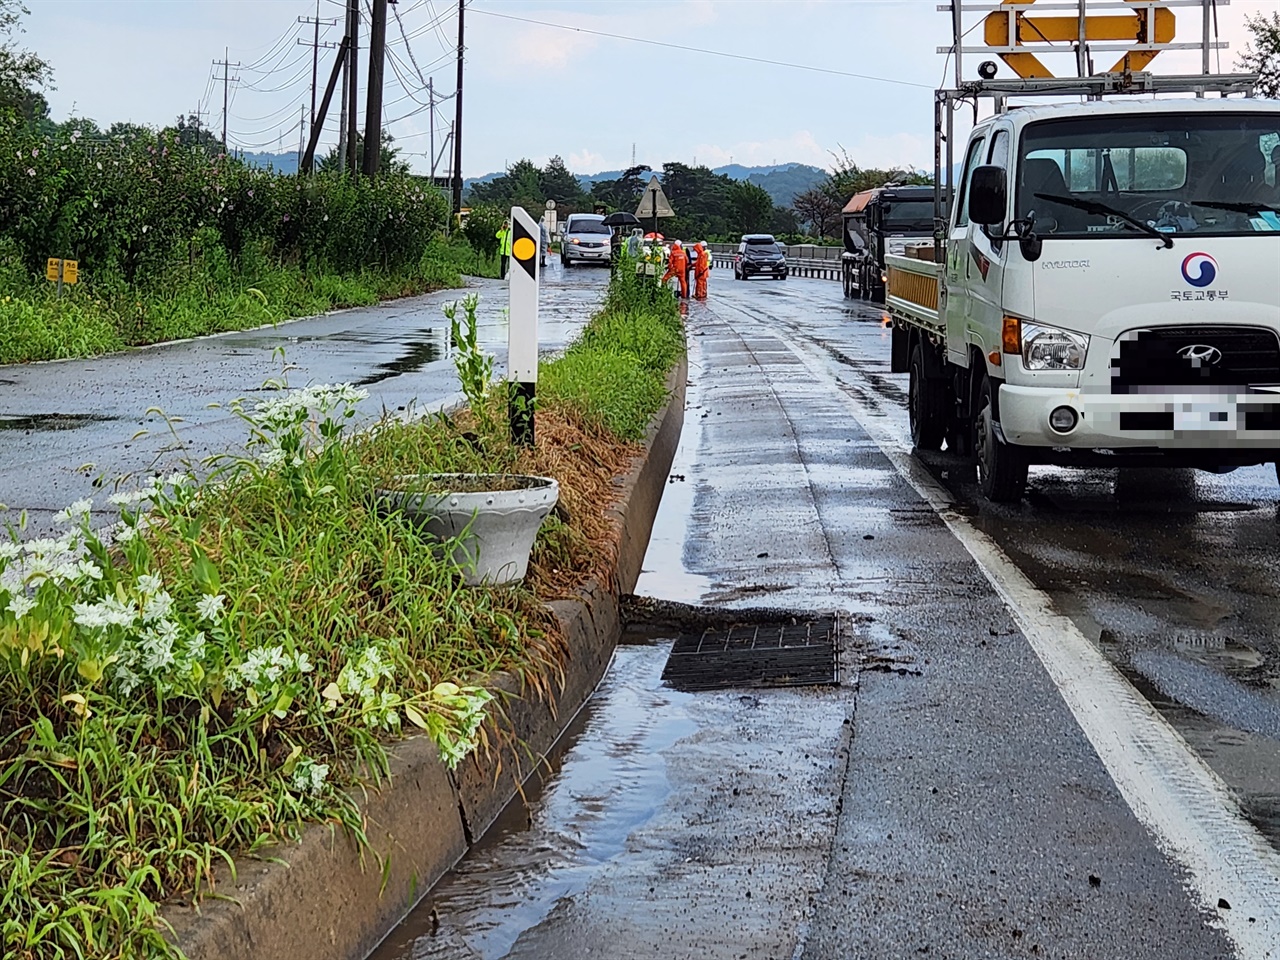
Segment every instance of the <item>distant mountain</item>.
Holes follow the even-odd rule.
[[[615,180],[619,178],[625,171],[621,169],[617,170],[605,171],[593,174],[578,174],[577,176],[584,189],[589,190],[593,183],[602,181]]]
[[[761,187],[768,192],[776,205],[786,207],[791,206],[796,196],[817,186],[827,178],[828,172],[818,167],[797,163],[792,163],[764,171],[756,170],[736,179],[744,179]]]
[[[237,151],[236,155],[244,162],[249,165],[262,168],[271,169],[284,174],[293,174],[297,172],[298,166],[298,156],[296,151],[278,154],[262,152]]]

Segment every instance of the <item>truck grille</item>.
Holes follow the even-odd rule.
[[[1237,326],[1175,326],[1131,331],[1121,336],[1111,357],[1112,394],[1147,393],[1166,387],[1214,389],[1280,384],[1280,340],[1273,331],[1264,328]]]

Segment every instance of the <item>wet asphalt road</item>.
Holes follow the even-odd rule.
[[[437,409],[457,398],[458,384],[448,352],[448,324],[441,307],[472,291],[479,295],[480,342],[495,354],[499,373],[503,368],[507,342],[505,285],[497,281],[471,280],[469,290],[453,290],[266,327],[84,360],[0,366],[0,501],[13,511],[28,510],[31,532],[49,530],[53,514],[75,500],[100,493],[93,480],[104,477],[108,490],[116,478],[165,472],[241,446],[246,438],[244,424],[225,407],[235,398],[262,396],[264,381],[282,376],[282,355],[290,386],[353,381],[371,391],[363,412],[373,418],[382,410]],[[607,282],[607,271],[583,268],[563,275],[555,257],[545,275],[540,317],[541,344],[547,352],[561,349],[593,311]],[[180,420],[171,428],[164,416]],[[104,511],[100,520],[115,519]]]
[[[889,338],[876,308],[843,302],[837,284],[821,281],[735,283],[716,271],[709,305],[690,305],[690,384],[684,433],[637,593],[728,607],[775,606],[811,613],[841,611],[850,619],[841,688],[676,694],[659,680],[669,640],[623,645],[601,690],[562,745],[542,788],[509,813],[506,828],[460,865],[373,957],[379,960],[434,958],[1087,958],[1186,960],[1280,956],[1280,938],[1256,937],[1238,953],[1222,930],[1232,906],[1197,884],[1137,817],[1001,598],[962,544],[885,455],[883,436],[906,448],[905,377],[888,374]],[[970,468],[943,453],[923,461],[957,512],[987,534],[1214,768],[1267,839],[1280,842],[1280,740],[1275,611],[1276,481],[1269,468],[1222,476],[1034,469],[1028,499],[1016,508],[982,503]]]
[[[943,453],[924,455],[924,462],[972,518],[1024,572],[1124,672],[1238,794],[1246,812],[1274,842],[1280,842],[1280,548],[1280,490],[1271,466],[1244,468],[1223,476],[1188,470],[1076,470],[1033,466],[1027,498],[1018,506],[996,506],[981,500],[972,468]],[[774,309],[759,300],[742,306],[755,317],[763,311],[777,331],[826,357],[842,390],[856,397],[865,410],[885,417],[906,446],[909,435],[905,405],[906,377],[889,374],[888,335],[877,323],[879,309],[840,300],[838,291],[821,298],[815,293],[802,308]]]

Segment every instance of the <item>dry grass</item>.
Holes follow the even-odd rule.
[[[613,511],[622,490],[616,481],[629,471],[635,458],[644,452],[641,444],[620,441],[601,426],[590,424],[580,412],[565,403],[550,403],[538,415],[536,446],[520,455],[519,469],[524,472],[553,477],[560,482],[560,502],[563,507],[541,536],[531,560],[529,584],[543,601],[573,597],[590,579],[611,583],[622,533]]]

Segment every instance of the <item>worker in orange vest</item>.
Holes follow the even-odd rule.
[[[688,264],[687,256],[680,241],[677,240],[673,242],[669,257],[667,270],[661,281],[664,286],[671,277],[678,278],[679,296],[687,299],[689,294],[686,271]]]
[[[711,268],[711,259],[710,252],[705,241],[701,241],[694,247],[697,255],[694,268],[695,280],[695,297],[699,300],[706,300],[708,295],[708,281]]]

